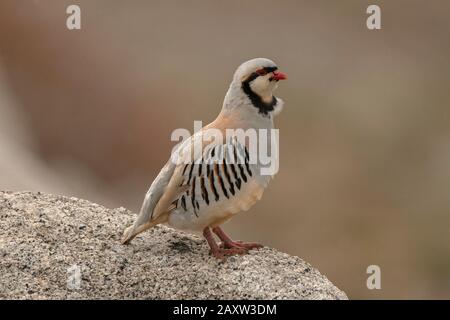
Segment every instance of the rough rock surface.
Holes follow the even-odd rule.
[[[209,256],[207,244],[199,237],[182,233],[164,226],[155,227],[137,238],[128,246],[121,245],[119,241],[123,228],[133,222],[135,214],[123,208],[111,209],[80,199],[26,192],[18,193],[0,191],[0,299],[122,299],[127,298],[152,299],[347,299],[346,295],[310,265],[299,258],[268,248],[252,251],[250,255],[231,257],[226,262],[220,262]]]

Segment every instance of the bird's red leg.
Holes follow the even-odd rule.
[[[239,241],[234,241],[227,235],[225,233],[221,228],[217,226],[212,229],[215,234],[216,232],[216,234],[222,242],[221,247],[226,248],[243,248],[247,250],[250,250],[255,248],[259,248],[263,247],[263,245],[256,243],[247,243]]]
[[[218,259],[223,260],[228,256],[233,255],[241,254],[245,254],[247,250],[241,247],[225,248],[219,247],[215,241],[212,233],[209,227],[208,227],[204,229],[203,234],[209,245],[211,249],[210,252],[212,255]]]

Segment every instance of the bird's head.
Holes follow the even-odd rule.
[[[266,115],[273,110],[278,114],[277,105],[281,110],[282,101],[274,96],[274,92],[278,86],[278,81],[287,79],[287,75],[279,70],[276,64],[271,60],[264,58],[256,58],[245,62],[239,66],[235,73],[228,93],[238,97],[241,96],[250,101],[252,106],[257,108],[261,114]]]

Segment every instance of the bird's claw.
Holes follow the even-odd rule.
[[[226,260],[227,257],[235,255],[243,255],[247,253],[248,253],[248,249],[244,248],[236,248],[238,247],[231,248],[224,248],[220,247],[216,250],[210,250],[210,254],[214,256],[216,258],[223,261]]]
[[[261,248],[264,246],[263,245],[256,243],[248,243],[240,241],[234,241],[232,242],[223,242],[219,244],[219,247],[224,249],[239,248],[244,249],[248,251],[254,249]]]

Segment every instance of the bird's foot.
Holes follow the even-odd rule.
[[[238,245],[249,250],[261,248],[265,247],[262,244],[249,242],[237,241],[234,242],[238,244]]]
[[[228,249],[235,248],[245,249],[247,251],[254,249],[261,248],[263,247],[263,245],[256,243],[251,243],[240,241],[226,241],[228,242],[224,242],[220,243],[219,247],[222,248]]]
[[[220,260],[226,260],[227,257],[235,255],[243,255],[247,253],[248,253],[248,249],[242,248],[241,247],[225,248],[220,247],[215,250],[210,249],[210,254],[214,256],[216,258]]]
[[[209,253],[218,259],[224,261],[228,256],[235,255],[240,255],[247,254],[249,250],[264,247],[257,243],[247,243],[239,241],[234,241],[226,235],[220,227],[216,227],[212,229],[222,241],[218,246],[212,235],[211,231],[209,227],[204,229],[203,233],[211,249]]]
[[[216,233],[222,242],[220,245],[221,248],[243,248],[247,250],[248,251],[249,250],[263,247],[263,245],[256,243],[248,243],[240,241],[234,241],[228,236],[225,233],[221,228],[217,226],[212,229],[214,233]]]

